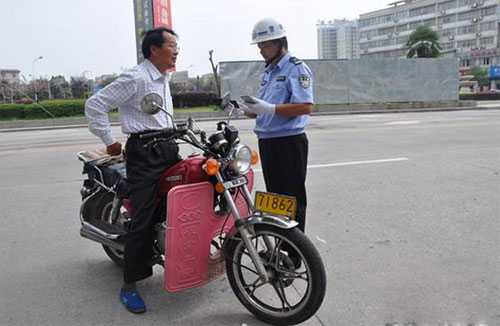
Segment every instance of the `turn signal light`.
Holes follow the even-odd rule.
[[[219,164],[217,160],[213,159],[208,159],[205,164],[204,168],[207,175],[213,176],[216,175],[219,171]]]
[[[215,186],[215,189],[217,193],[223,193],[225,190],[225,188],[223,184],[219,182],[219,184],[218,182]]]
[[[252,165],[256,165],[259,161],[259,156],[257,152],[258,151],[252,150],[251,153],[251,163]]]

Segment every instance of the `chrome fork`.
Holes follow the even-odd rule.
[[[247,227],[244,224],[236,223],[237,228],[240,234],[240,236],[245,245],[261,279],[266,282],[269,282],[269,276],[264,266],[264,264],[261,258],[258,254],[256,248],[255,248],[251,239],[251,234]],[[241,220],[241,216],[234,200],[231,194],[228,189],[224,189],[224,196],[231,209],[234,218],[237,222]],[[254,211],[254,206],[251,201],[250,194],[246,185],[240,186],[243,190],[244,196],[252,212]],[[217,178],[219,182],[224,183],[224,181],[219,171],[217,174]]]
[[[243,194],[248,206],[249,206],[252,212],[255,212],[255,207],[250,193],[248,188],[245,184],[242,188],[243,190]],[[266,246],[267,250],[270,252],[274,252],[274,246],[268,236],[264,235],[262,237]]]

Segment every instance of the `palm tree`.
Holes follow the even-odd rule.
[[[415,56],[419,58],[435,58],[440,56],[441,48],[439,41],[439,36],[437,32],[426,26],[419,26],[415,31],[410,34],[407,44],[409,48],[407,55],[408,58],[414,58]]]

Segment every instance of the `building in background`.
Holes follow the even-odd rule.
[[[409,36],[418,26],[423,25],[428,26],[438,32],[444,56],[457,56],[460,60],[460,66],[464,67],[473,66],[488,66],[500,63],[499,32],[500,0],[407,0],[391,3],[388,8],[360,15],[359,22],[359,44],[361,57],[404,57],[407,52],[406,44]]]
[[[19,83],[20,81],[20,71],[15,69],[0,69],[0,81],[5,81],[10,84]]]
[[[318,49],[318,59],[354,59],[359,58],[359,51],[358,32],[357,21],[351,21],[343,19],[345,20],[337,20],[325,22],[320,20],[317,25]]]
[[[134,0],[135,27],[136,33],[137,62],[139,63],[143,61],[141,45],[143,36],[145,31],[162,26],[172,29],[172,25],[171,4],[170,0]]]

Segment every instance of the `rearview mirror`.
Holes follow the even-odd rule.
[[[159,94],[155,93],[147,93],[143,98],[141,102],[141,110],[146,113],[152,115],[156,114],[160,111],[163,110],[163,100],[162,98]]]

